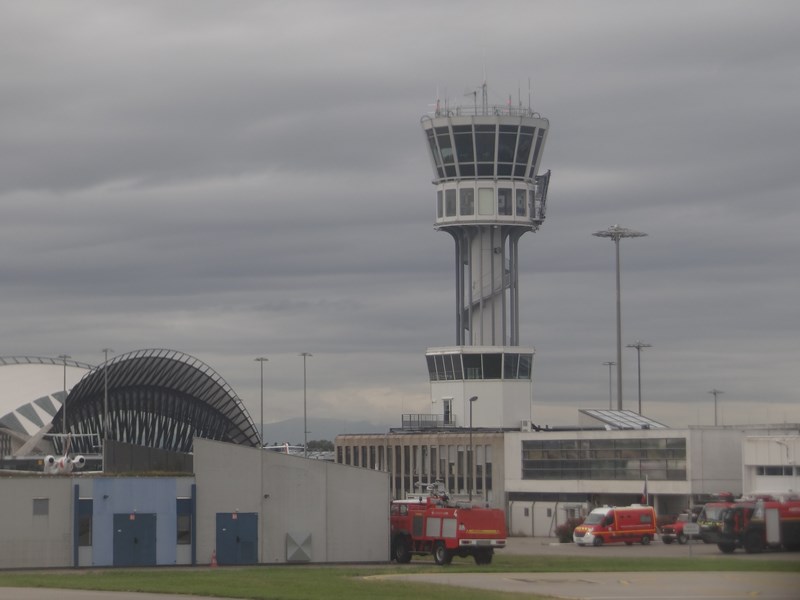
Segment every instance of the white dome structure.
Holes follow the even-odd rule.
[[[0,356],[0,456],[15,455],[24,444],[43,430],[47,431],[62,404],[65,385],[68,392],[94,365],[67,359],[65,367],[64,359],[47,357],[27,356]]]

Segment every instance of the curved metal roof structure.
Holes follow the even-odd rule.
[[[103,438],[106,380],[108,399],[108,439],[149,447],[181,452],[191,452],[193,436],[257,447],[259,440],[257,429],[242,402],[219,374],[197,358],[173,350],[153,349],[136,351],[117,356],[84,376],[68,395],[65,406],[54,417],[51,433],[98,434]],[[89,453],[97,449],[76,447],[73,439],[73,451]],[[66,432],[62,425],[66,407]]]

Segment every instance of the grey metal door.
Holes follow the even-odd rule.
[[[113,557],[113,566],[153,566],[157,564],[156,539],[156,514],[142,513],[131,514],[114,514]]]
[[[258,513],[216,513],[216,548],[218,565],[246,564],[256,564],[258,560]]]

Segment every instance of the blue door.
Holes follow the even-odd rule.
[[[113,559],[113,566],[153,566],[157,564],[156,539],[156,514],[127,513],[123,514],[114,514]]]
[[[252,564],[258,563],[258,513],[216,513],[216,544],[217,560],[219,565]]]

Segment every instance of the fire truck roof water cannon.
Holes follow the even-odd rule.
[[[399,563],[408,563],[414,555],[433,555],[436,565],[448,565],[454,556],[465,557],[472,556],[478,565],[491,563],[495,549],[505,548],[507,534],[505,514],[503,510],[473,506],[469,503],[451,502],[439,482],[427,486],[428,494],[392,502],[390,514],[391,534],[391,558]]]

